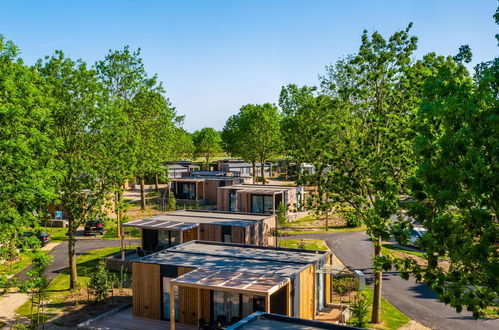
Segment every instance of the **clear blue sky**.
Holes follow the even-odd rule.
[[[325,66],[359,49],[361,30],[378,31],[387,36],[413,22],[413,33],[419,37],[418,57],[432,50],[443,55],[455,54],[461,44],[469,44],[474,54],[474,63],[491,59],[499,54],[494,35],[499,31],[492,18],[499,3],[495,0],[404,0],[386,1],[308,0],[294,1],[290,0],[174,1],[47,1],[0,1],[0,32],[19,46],[27,63],[32,64],[39,58],[61,49],[74,58],[81,58],[90,63],[103,58],[109,49],[120,49],[125,45],[142,48],[142,54],[149,74],[157,73],[167,89],[167,94],[179,113],[186,116],[185,127],[190,131],[207,126],[221,129],[229,115],[236,113],[242,104],[267,102],[276,103],[281,86],[290,83],[315,85]]]

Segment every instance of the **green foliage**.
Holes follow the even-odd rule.
[[[108,297],[109,291],[112,287],[113,277],[108,270],[106,266],[105,260],[101,259],[95,268],[91,276],[90,280],[88,284],[88,289],[89,293],[93,295],[96,302],[99,302],[104,300]]]
[[[285,203],[280,203],[277,208],[276,213],[276,219],[279,226],[281,227],[286,225],[287,219],[286,215],[287,211],[287,207]]]
[[[265,184],[264,173],[264,162],[278,154],[281,148],[280,115],[276,106],[267,103],[262,105],[255,105],[249,104],[241,107],[239,113],[230,117],[227,121],[222,132],[222,136],[225,150],[233,155],[240,157],[254,165],[258,160],[261,164],[261,182]],[[256,174],[254,170],[253,177],[255,178]]]
[[[175,211],[177,208],[176,199],[172,191],[169,191],[168,200],[167,211]]]
[[[29,294],[31,303],[31,326],[33,327],[34,324],[38,325],[44,322],[44,318],[39,316],[41,310],[43,314],[43,308],[47,295],[47,291],[50,281],[44,273],[52,259],[52,256],[47,255],[40,253],[33,256],[31,270],[26,273],[28,277],[24,282],[19,285],[19,291]],[[35,320],[33,308],[36,308],[36,318]]]
[[[347,226],[350,227],[358,227],[362,225],[362,220],[358,215],[354,213],[349,212],[347,213],[346,214],[346,218]]]
[[[498,229],[497,223],[499,202],[499,110],[498,96],[499,58],[477,65],[474,80],[463,65],[448,58],[439,68],[437,75],[425,82],[424,99],[418,113],[418,137],[415,141],[418,170],[410,182],[416,202],[410,208],[410,215],[418,219],[429,231],[421,241],[421,247],[426,250],[428,266],[412,264],[417,280],[423,280],[437,292],[441,300],[455,308],[459,312],[465,307],[477,318],[483,316],[485,309],[497,299],[499,290],[497,275],[499,268],[497,245]],[[439,265],[439,259],[449,260],[449,270],[444,270]]]
[[[46,205],[56,197],[54,190],[54,149],[51,140],[51,109],[53,105],[53,101],[48,94],[49,87],[42,77],[34,70],[26,66],[18,56],[20,51],[13,42],[7,40],[0,34],[0,179],[0,258],[12,260],[17,254],[17,247],[25,245],[22,234],[24,226],[35,226],[39,220],[37,215],[44,213]]]
[[[349,323],[354,327],[363,328],[367,326],[366,318],[369,313],[369,303],[365,296],[362,292],[358,292],[353,301],[350,305],[350,309],[352,314],[352,317]]]
[[[222,151],[222,141],[220,135],[217,131],[210,127],[206,127],[194,132],[192,136],[192,140],[194,145],[194,157],[203,157],[205,160],[205,170],[209,170],[210,159],[214,156]]]

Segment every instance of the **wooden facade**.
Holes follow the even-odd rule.
[[[174,186],[175,196],[178,199],[184,199],[180,192],[180,188],[182,183],[194,183],[196,187],[195,196],[194,200],[199,201],[205,203],[217,203],[218,187],[229,186],[236,184],[240,184],[241,178],[238,177],[233,179],[223,179],[223,180],[215,178],[194,178],[185,177],[180,179],[173,179],[172,182]]]
[[[315,271],[316,267],[315,265],[311,265],[299,273],[299,288],[300,296],[299,300],[300,304],[300,313],[299,317],[302,318],[311,320],[315,318],[316,313],[315,309],[316,303],[315,285],[316,277]]]
[[[160,269],[160,265],[157,264],[141,263],[136,262],[132,264],[133,292],[133,316],[159,320],[161,319],[161,298]]]

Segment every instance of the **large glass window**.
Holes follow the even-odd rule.
[[[180,244],[181,242],[181,232],[179,231],[170,231],[170,246],[174,246]]]
[[[240,311],[240,295],[237,293],[217,291],[213,291],[213,313],[215,321],[227,324],[230,324],[237,320],[241,318]]]
[[[273,211],[273,196],[263,195],[252,195],[252,202],[251,206],[252,208],[252,213],[272,213]]]
[[[165,249],[169,247],[169,231],[158,230],[158,248],[161,249]]]
[[[179,197],[180,199],[184,199],[195,200],[196,198],[196,183],[190,183],[182,182],[180,183],[179,184]]]
[[[170,282],[171,278],[165,277],[162,278],[163,294],[163,318],[167,320],[170,320]],[[175,299],[174,303],[175,315],[175,320],[178,321],[178,291],[176,287],[175,289]]]
[[[236,212],[236,193],[234,192],[230,192],[229,197],[230,204],[229,209],[230,207],[230,212]]]

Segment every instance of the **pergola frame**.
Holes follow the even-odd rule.
[[[214,271],[210,271],[202,269],[196,269],[170,281],[170,329],[175,330],[175,304],[171,302],[175,302],[175,287],[185,287],[197,289],[197,315],[201,315],[201,289],[206,289],[216,291],[220,291],[244,294],[260,296],[265,298],[265,312],[270,314],[270,301],[271,295],[286,286],[286,313],[289,317],[291,314],[291,306],[290,302],[291,296],[291,283],[290,278],[277,276],[260,276],[248,285],[245,286],[249,288],[252,284],[256,284],[258,280],[271,279],[280,281],[269,289],[265,290],[259,290],[253,289],[232,287],[222,285],[228,282],[232,281],[239,277],[250,276],[255,278],[255,274]],[[203,284],[199,282],[217,274],[233,274],[234,277],[218,285]],[[195,282],[186,281],[185,279],[198,272],[206,272],[210,274]]]

